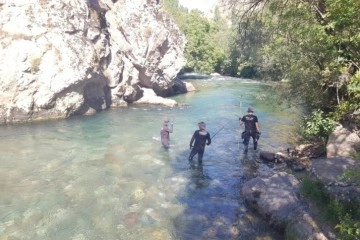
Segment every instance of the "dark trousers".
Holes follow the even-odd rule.
[[[257,132],[253,131],[249,131],[251,132],[245,132],[244,135],[244,141],[243,141],[245,148],[246,151],[248,148],[249,142],[251,137],[253,140],[254,148],[256,151],[257,145]]]
[[[192,161],[194,156],[197,154],[198,154],[198,162],[202,162],[204,152],[204,148],[200,147],[196,147],[194,146],[191,150],[189,157],[189,161]]]

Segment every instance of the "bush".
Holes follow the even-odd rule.
[[[353,180],[360,184],[360,168],[359,166],[352,169],[349,169],[345,170],[344,175],[343,173],[344,178]],[[359,161],[360,159],[360,153],[356,152],[351,155],[354,159]]]
[[[346,215],[340,218],[340,223],[335,226],[335,230],[336,229],[339,231],[340,235],[338,239],[343,240],[349,240],[360,239],[360,222],[353,219],[351,217],[349,214],[346,214]]]
[[[335,121],[334,121],[330,118],[325,116],[322,110],[316,110],[311,113],[312,114],[304,119],[304,124],[302,125],[303,133],[306,137],[312,140],[321,139],[325,145],[327,143],[328,137],[334,130],[335,128]]]

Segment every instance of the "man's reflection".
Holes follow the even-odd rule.
[[[195,163],[191,161],[189,162],[190,166],[191,175],[192,183],[196,185],[195,186],[196,188],[200,188],[204,187],[208,185],[206,177],[203,172],[203,165],[204,164],[200,163],[195,164]]]

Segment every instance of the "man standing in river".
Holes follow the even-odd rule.
[[[191,151],[189,157],[189,161],[192,161],[194,156],[198,153],[198,162],[202,164],[202,160],[205,149],[205,144],[210,145],[211,144],[211,140],[210,135],[206,130],[206,124],[203,122],[198,122],[199,130],[196,130],[193,135],[190,141],[190,147]]]
[[[242,138],[244,139],[243,144],[244,142],[244,153],[248,153],[248,147],[250,139],[251,136],[253,140],[254,150],[258,149],[257,148],[257,142],[259,138],[260,134],[260,128],[257,116],[254,115],[254,111],[252,107],[249,107],[247,112],[249,113],[238,120],[240,120],[240,125],[241,125],[245,124],[245,129],[243,133],[242,134]]]

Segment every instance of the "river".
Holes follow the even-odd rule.
[[[0,239],[43,240],[117,240],[145,240],[248,239],[283,239],[246,206],[240,195],[240,188],[258,166],[258,154],[260,150],[277,151],[286,149],[293,137],[299,115],[298,110],[279,106],[267,97],[273,94],[268,85],[251,80],[217,77],[210,79],[190,80],[198,91],[172,97],[182,105],[174,108],[155,106],[133,106],[105,111],[92,116],[74,117],[70,119],[4,126],[0,126]],[[247,106],[253,106],[260,122],[262,132],[257,151],[250,149],[248,154],[243,154],[240,139],[239,117],[246,113]],[[213,137],[211,145],[206,147],[202,165],[188,163],[190,139],[200,120],[206,122],[207,129]],[[159,141],[159,131],[164,117],[169,117],[174,124],[174,131],[171,135],[171,147],[167,150],[163,149]]]

